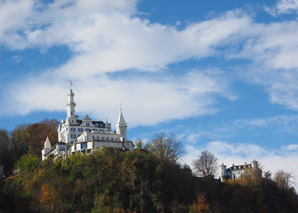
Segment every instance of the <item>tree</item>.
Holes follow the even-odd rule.
[[[11,170],[13,165],[12,161],[11,160],[11,150],[9,138],[9,134],[7,130],[5,129],[1,129],[0,132],[0,165],[3,165],[4,167],[4,171],[7,172]]]
[[[173,163],[177,162],[179,158],[185,154],[185,150],[181,142],[177,140],[175,134],[171,133],[168,135],[164,133],[159,133],[157,134],[156,134],[154,139],[152,139],[152,142],[148,143],[145,147],[149,152],[156,156],[157,156],[158,159],[166,161]]]
[[[202,194],[202,193],[198,195],[197,198],[196,202],[190,207],[190,211],[188,212],[192,213],[196,213],[211,212],[210,209],[210,205],[209,207],[208,201],[205,196],[205,194]]]
[[[251,167],[247,167],[242,175],[240,182],[244,185],[252,186],[257,185],[261,182],[262,178],[262,171],[259,167],[261,166],[259,164],[258,167],[255,168]],[[268,175],[267,173],[266,175]]]
[[[217,158],[211,153],[206,150],[202,152],[198,159],[193,161],[193,165],[198,175],[205,177],[207,177],[213,175],[213,176],[216,175],[218,165],[217,164]]]
[[[32,124],[27,126],[26,130],[29,136],[29,140],[28,145],[29,149],[29,153],[36,155],[41,156],[41,151],[43,147],[45,141],[47,137],[48,136],[51,142],[56,142],[58,141],[56,128],[59,122],[55,119],[49,120],[50,119],[46,119],[42,121],[41,122]]]
[[[26,130],[27,126],[26,124],[21,124],[23,125],[19,125],[16,127],[14,129],[11,133],[11,135],[10,139],[11,145],[12,159],[13,163],[17,162],[24,153],[25,155],[28,151],[29,134],[28,133]]]
[[[282,188],[283,189],[289,189],[291,186],[292,182],[291,180],[293,177],[292,173],[283,171],[284,170],[278,170],[275,174],[273,181],[278,185],[278,187]]]

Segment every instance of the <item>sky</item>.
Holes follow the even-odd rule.
[[[292,173],[298,181],[298,0],[279,0],[275,1],[261,0],[232,0],[228,1],[214,0],[207,1],[199,0],[52,0],[45,1],[30,0],[0,0],[0,128],[11,130],[21,124],[39,122],[45,118],[61,120],[66,118],[66,110],[67,92],[70,88],[70,79],[73,83],[72,88],[75,94],[76,112],[81,118],[87,114],[92,118],[98,120],[108,120],[115,127],[121,103],[124,116],[128,124],[128,137],[134,141],[141,139],[145,142],[150,141],[157,132],[175,133],[178,140],[184,144],[187,154],[181,159],[181,163],[191,165],[203,150],[211,151],[218,159],[219,164],[223,163],[227,165],[248,163],[255,159],[261,164],[263,171],[275,172],[280,169]]]

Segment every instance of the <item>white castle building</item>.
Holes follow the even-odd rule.
[[[258,161],[253,160],[250,164],[245,163],[242,165],[234,165],[234,163],[231,167],[227,168],[227,166],[222,163],[222,164],[220,167],[220,178],[222,182],[223,182],[228,179],[240,179],[247,168],[251,168],[255,171],[258,176],[262,177],[262,170],[259,168]]]
[[[70,89],[67,95],[68,97],[68,101],[66,105],[67,111],[67,116],[66,121],[62,120],[57,129],[58,135],[58,142],[52,148],[48,137],[44,144],[44,148],[42,151],[42,160],[44,160],[51,155],[55,158],[60,157],[64,158],[69,155],[76,153],[89,153],[93,151],[102,147],[110,147],[117,148],[133,150],[134,146],[133,142],[127,140],[127,123],[126,123],[122,113],[122,109],[120,109],[120,112],[116,126],[116,131],[111,131],[111,123],[100,121],[93,121],[88,115],[81,120],[80,121],[79,116],[75,115],[75,110],[76,104],[74,101],[74,92]]]

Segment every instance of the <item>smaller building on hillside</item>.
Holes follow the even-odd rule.
[[[262,176],[262,171],[259,167],[258,161],[253,160],[250,164],[245,163],[241,165],[236,165],[232,164],[232,166],[228,168],[227,167],[227,166],[222,163],[222,164],[220,167],[220,178],[222,182],[223,182],[228,179],[241,179],[243,176],[245,171],[246,171],[251,168],[257,176],[257,177],[261,178]]]

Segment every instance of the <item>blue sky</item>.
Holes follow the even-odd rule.
[[[44,1],[22,0],[10,1],[0,0],[0,128],[12,129],[18,124],[39,122],[45,118],[66,119],[65,105],[70,79],[74,82],[73,88],[77,105],[76,111],[79,116],[89,115],[94,119],[108,119],[115,127],[120,103],[129,126],[128,136],[133,140],[142,139],[149,142],[156,132],[173,132],[184,144],[188,153],[181,162],[189,164],[206,148],[215,154],[220,162],[230,165],[258,160],[265,170],[275,171],[281,169],[291,172],[298,178],[297,164],[298,158],[298,24],[297,16],[298,10],[298,0],[263,1],[259,0],[242,1],[152,0],[66,0]]]

